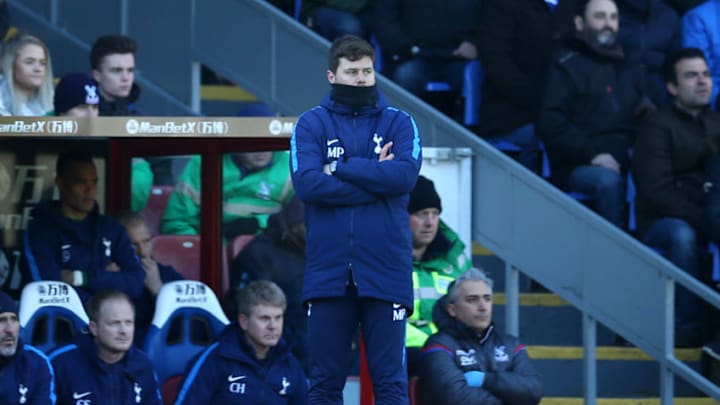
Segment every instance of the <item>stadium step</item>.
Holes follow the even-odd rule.
[[[542,405],[571,405],[583,403],[583,379],[582,316],[580,311],[550,292],[533,292],[543,289],[526,277],[521,275],[520,285],[519,334],[542,378],[544,395]],[[639,404],[644,405],[659,404],[660,382],[659,365],[638,348],[613,345],[616,339],[615,333],[598,323],[596,340],[598,345],[595,355],[596,361],[598,404]],[[494,322],[500,331],[505,331],[505,308],[506,298],[504,280],[505,263],[479,244],[473,243],[473,263],[482,267],[494,279]],[[675,403],[693,405],[716,403],[682,380],[675,379]],[[699,369],[700,348],[676,349],[675,356],[693,369]]]

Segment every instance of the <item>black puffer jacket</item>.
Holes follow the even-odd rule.
[[[579,37],[573,37],[569,42],[569,46],[557,55],[549,67],[537,125],[538,134],[545,144],[551,164],[553,180],[562,188],[566,185],[567,177],[575,167],[591,164],[591,160],[599,154],[610,153],[620,165],[623,171],[627,171],[630,158],[629,152],[634,140],[635,126],[643,114],[654,107],[646,96],[646,84],[642,66],[626,62],[620,47],[603,50],[596,49]]]
[[[473,404],[499,404],[526,405],[539,403],[542,395],[542,387],[539,375],[533,366],[524,346],[513,336],[496,333],[492,324],[483,335],[479,336],[463,324],[450,316],[445,309],[448,296],[443,296],[435,305],[433,312],[433,319],[440,332],[431,336],[424,346],[419,371],[422,399],[424,404],[445,404],[450,405]],[[483,386],[479,388],[467,385],[464,373],[473,370],[485,372]]]

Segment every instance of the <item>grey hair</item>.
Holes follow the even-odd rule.
[[[493,280],[488,276],[486,272],[479,268],[472,267],[459,275],[450,285],[448,289],[448,303],[454,303],[457,301],[459,293],[459,287],[462,283],[470,281],[482,281],[487,285],[492,293],[493,285]]]

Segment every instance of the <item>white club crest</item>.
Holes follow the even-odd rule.
[[[111,241],[103,237],[102,240],[102,242],[105,247],[105,255],[108,257],[112,256],[111,255]]]
[[[382,150],[382,146],[381,144],[383,140],[383,137],[379,136],[376,132],[372,139],[373,141],[376,145],[374,149],[374,153],[379,155],[380,154]]]
[[[92,85],[85,85],[84,87],[85,93],[86,91],[85,103],[90,105],[99,104],[99,97],[97,94],[97,90],[96,86]]]
[[[278,393],[280,394],[278,395],[287,395],[287,389],[291,384],[287,379],[286,377],[282,377],[282,382],[281,380],[282,388]]]

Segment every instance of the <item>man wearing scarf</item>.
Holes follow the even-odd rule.
[[[374,51],[370,44],[357,37],[345,36],[336,40],[330,48],[327,78],[333,89],[324,101],[301,116],[291,140],[291,174],[296,193],[304,203],[307,234],[307,261],[302,298],[307,310],[307,320],[310,379],[309,402],[313,404],[341,404],[343,387],[351,361],[351,342],[357,326],[361,323],[376,404],[409,404],[404,349],[406,321],[413,309],[412,274],[412,237],[410,232],[408,207],[409,195],[415,184],[421,165],[420,137],[414,119],[405,112],[389,106],[375,86]]]
[[[622,226],[625,206],[625,189],[624,174],[628,171],[635,126],[643,114],[654,107],[646,96],[645,78],[642,67],[627,60],[617,39],[619,26],[617,6],[613,0],[580,0],[574,20],[576,31],[568,40],[567,45],[554,59],[549,66],[539,113],[537,128],[549,154],[554,182],[565,190],[580,192],[589,196],[599,214],[616,225]]]

